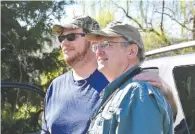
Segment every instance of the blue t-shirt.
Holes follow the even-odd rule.
[[[45,99],[45,120],[43,115],[43,119],[42,128],[41,134],[45,134],[48,129],[50,133],[55,134],[82,134],[86,133],[90,123],[90,119],[93,115],[99,106],[101,101],[99,95],[101,91],[108,83],[107,79],[97,70],[92,74],[86,79],[77,81],[74,80],[74,79],[71,71],[68,72],[60,76],[53,80],[48,89],[47,92]]]

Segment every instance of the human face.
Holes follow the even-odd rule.
[[[65,30],[61,36],[59,37],[58,38],[61,44],[61,48],[64,56],[65,61],[70,65],[72,66],[77,63],[83,60],[87,55],[90,50],[90,45],[87,41],[83,32],[82,28],[77,28],[79,29],[75,29]],[[71,33],[72,35],[73,33],[77,33],[75,34],[71,37]],[[65,37],[62,36],[66,35],[65,36]]]
[[[99,38],[97,42],[93,42],[93,45],[92,47],[95,47],[95,51],[98,64],[98,68],[100,72],[101,72],[106,76],[109,81],[111,81],[122,74],[125,70],[129,63],[128,58],[128,51],[126,50],[124,45],[128,43],[121,37],[117,37],[113,38],[101,37],[103,38]],[[110,44],[106,46],[105,47],[102,43],[106,41],[110,43]],[[97,47],[94,46],[94,45],[97,45]],[[104,46],[101,46],[102,45]]]

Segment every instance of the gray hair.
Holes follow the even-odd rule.
[[[137,45],[138,44],[132,41],[128,41],[128,43],[125,43],[124,46],[127,47],[130,45],[135,44],[136,44],[138,48],[138,51],[137,56],[139,60],[140,64],[144,61],[145,57],[145,50],[142,48],[138,46],[140,45]],[[125,37],[124,39],[126,40]]]

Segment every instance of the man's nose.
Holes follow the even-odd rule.
[[[68,47],[70,44],[70,42],[65,39],[65,41],[64,39],[61,43],[61,48],[64,47]]]
[[[95,52],[97,57],[100,56],[104,55],[104,53],[105,53],[103,48],[101,46],[97,46],[96,51],[97,52]]]

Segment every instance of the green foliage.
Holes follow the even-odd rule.
[[[59,48],[54,49],[53,43],[54,37],[51,30],[51,26],[54,22],[59,19],[66,14],[64,6],[73,3],[72,1],[2,1],[1,4],[1,79],[6,81],[28,83],[35,85],[42,88],[46,90],[48,85],[54,77],[66,71],[67,64],[63,60]],[[38,126],[36,121],[37,115],[43,107],[43,98],[35,94],[19,91],[21,90],[7,90],[10,92],[6,93],[2,92],[1,97],[1,105],[2,133],[7,134],[19,134],[36,131],[40,131],[40,126]],[[44,48],[49,48],[50,53]],[[44,82],[41,80],[45,80]]]
[[[7,113],[6,109],[10,111],[7,106],[7,109],[4,108],[2,112],[3,115],[1,115],[2,119],[2,128],[1,132],[5,134],[18,134],[32,132],[40,131],[40,127],[36,120],[32,120],[37,117],[35,117],[38,110],[38,108],[36,107],[24,105],[24,106],[19,109],[13,114]],[[10,117],[13,117],[11,120]]]
[[[183,13],[185,20],[186,18],[186,14],[187,16],[186,11],[186,2],[184,1],[180,1],[180,7],[181,13]]]
[[[155,34],[153,33],[149,33],[145,34],[142,36],[144,44],[146,51],[153,50],[151,49],[155,49],[168,45],[161,39],[163,38],[161,38]]]
[[[65,63],[62,53],[58,49],[54,49],[53,53],[52,51],[48,56],[48,54],[44,56],[45,62],[41,64],[44,64],[46,66],[44,71],[42,72],[40,76],[41,82],[42,87],[44,87],[44,91],[46,91],[47,88],[52,80],[64,72],[69,70],[70,67]],[[57,64],[58,67],[56,69],[55,65],[47,66],[47,62],[49,65],[52,60],[52,64],[53,63]],[[51,70],[53,71],[50,71]]]
[[[100,0],[98,1],[93,0],[89,1],[82,1],[81,3],[83,11],[83,14],[91,14],[92,17],[96,19],[99,23],[101,28],[103,28],[109,23],[113,20],[114,20],[114,14],[116,10],[115,9],[111,3],[110,1],[106,0]],[[90,10],[90,12],[85,12],[88,10]]]
[[[113,20],[114,20],[114,15],[109,11],[103,11],[101,9],[99,13],[97,17],[96,15],[96,19],[99,23],[101,28],[103,28],[109,23]]]
[[[46,53],[44,49],[45,44],[51,48],[53,43],[52,40],[51,25],[55,19],[60,19],[64,14],[65,16],[65,11],[64,6],[73,2],[59,1],[58,2],[52,1],[3,1],[1,3],[2,13],[1,18],[2,22],[1,23],[2,27],[1,31],[1,37],[2,41],[1,42],[2,46],[1,50],[2,58],[2,64],[1,68],[2,72],[2,79],[12,81],[29,83],[29,82],[33,84],[40,85],[40,74],[46,71],[55,72],[56,68],[64,66],[65,68],[65,64],[59,63],[58,58],[60,52],[54,50],[50,53]]]
[[[1,95],[1,117],[2,121],[1,132],[5,134],[17,134],[33,132],[34,131],[35,132],[40,130],[40,126],[38,123],[38,119],[40,112],[43,108],[43,97],[39,95],[34,92],[30,91],[28,92],[27,90],[14,88],[13,89],[7,88],[2,88]]]
[[[113,6],[110,1],[104,0],[102,3],[102,4],[96,17],[96,18],[99,23],[101,28],[107,27],[106,26],[107,24],[114,20],[115,20],[115,18],[114,14],[116,11],[116,10]]]
[[[186,48],[181,50],[180,52],[181,54],[190,53],[194,53],[195,52],[195,48],[193,47],[189,47],[191,48]]]

